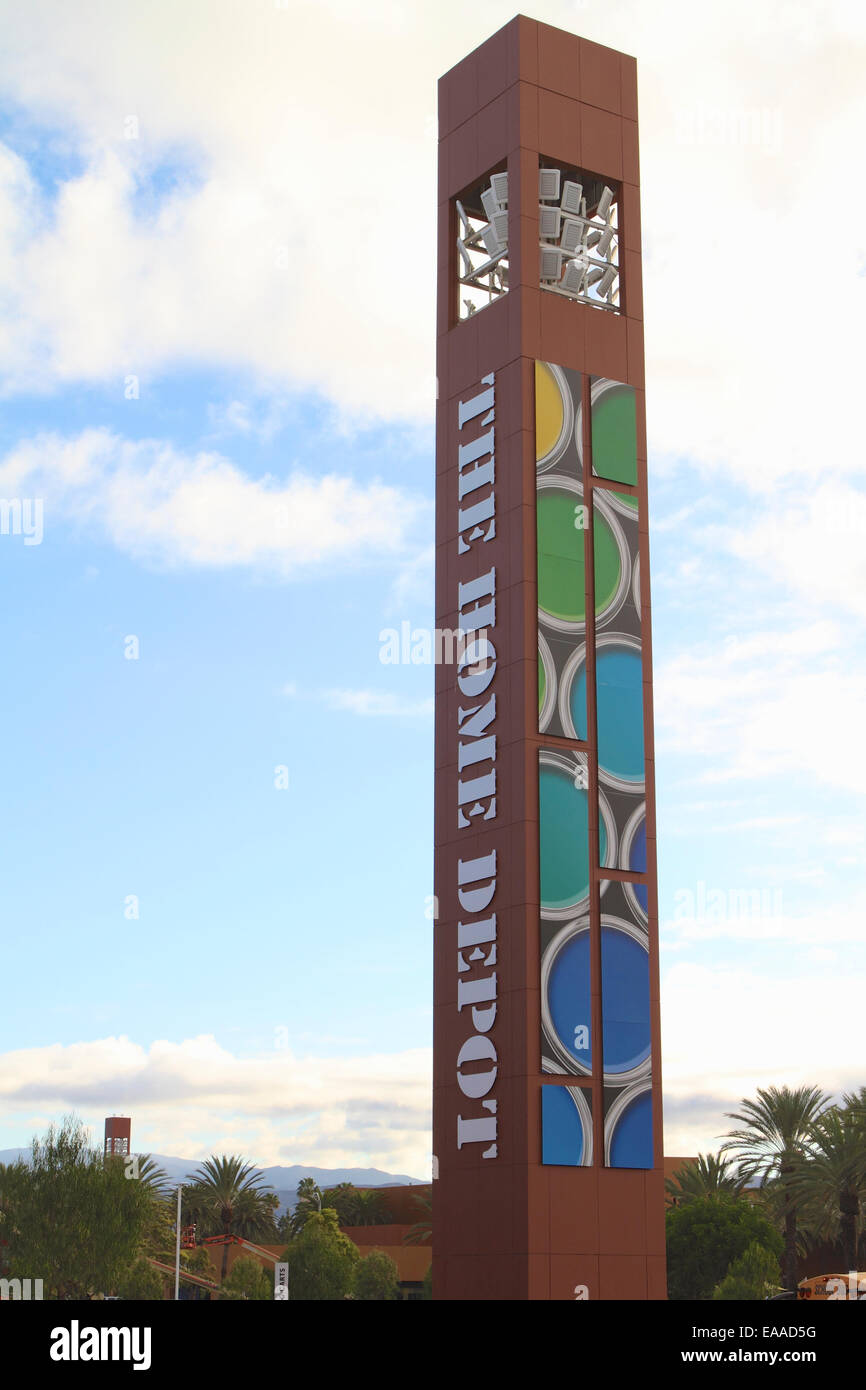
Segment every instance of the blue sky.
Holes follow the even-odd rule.
[[[10,40],[0,62],[0,495],[44,498],[44,540],[1,535],[4,780],[1,820],[7,989],[0,1024],[0,1149],[74,1108],[96,1127],[112,1109],[133,1113],[135,1145],[196,1158],[221,1147],[266,1163],[371,1164],[424,1177],[429,1166],[432,831],[432,667],[380,663],[381,629],[432,624],[435,77],[512,15],[505,5],[414,7],[223,3],[113,7],[87,0],[75,12],[40,1],[6,14]],[[626,3],[551,4],[542,17],[637,55],[640,74],[667,1143],[672,1154],[712,1147],[727,1108],[763,1083],[862,1085],[856,1024],[866,976],[864,863],[866,522],[855,323],[863,321],[863,189],[849,174],[858,165],[864,20],[853,7],[834,3],[820,32],[806,7],[764,6],[771,56],[748,8]],[[851,206],[833,235],[836,281],[804,283],[798,230],[817,210],[803,167],[821,170],[820,187],[844,187]],[[397,279],[382,252],[396,196],[412,212],[417,258]],[[748,209],[736,224],[748,273],[731,280],[731,207]],[[345,236],[328,242],[336,170]],[[687,200],[686,215],[671,219],[671,187]]]

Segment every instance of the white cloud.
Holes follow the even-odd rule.
[[[828,904],[819,911],[799,916],[772,909],[774,896],[781,903],[784,890],[728,890],[725,896],[727,903],[717,911],[711,907],[704,913],[678,916],[663,923],[661,929],[663,941],[668,949],[679,949],[683,943],[700,943],[712,941],[776,941],[784,944],[786,950],[799,946],[832,943],[864,944],[863,922],[866,902],[848,899],[845,903]]]
[[[866,554],[862,542],[866,531],[866,495],[845,480],[825,476],[814,489],[802,490],[794,500],[783,494],[774,504],[762,509],[753,526],[746,529],[734,528],[724,534],[724,547],[785,586],[808,604],[823,604],[836,613],[866,618]],[[851,464],[863,468],[862,451],[850,450]],[[833,469],[838,460],[827,458],[827,467]]]
[[[329,1057],[300,1056],[276,1046],[272,1054],[240,1059],[218,1044],[210,1035],[175,1042],[159,1039],[146,1048],[125,1037],[28,1049],[0,1054],[0,1091],[6,1111],[28,1118],[73,1109],[94,1119],[116,1111],[132,1115],[134,1148],[200,1158],[215,1150],[242,1151],[262,1165],[299,1162],[324,1166],[375,1166],[423,1178],[429,1171],[430,1080],[431,1055],[425,1048],[390,1054]]]
[[[398,616],[403,619],[409,612],[419,608],[429,610],[432,604],[435,549],[432,545],[423,547],[411,556],[394,579],[385,605],[387,616]]]
[[[431,137],[437,75],[514,14],[504,0],[413,6],[333,0],[315,5],[158,0],[122,8],[103,0],[29,0],[4,33],[0,74],[11,101],[52,126],[83,168],[48,196],[22,158],[0,146],[0,364],[6,391],[122,381],[197,363],[253,370],[276,396],[300,387],[324,393],[346,415],[429,419],[433,404],[435,147]],[[688,0],[629,0],[597,10],[551,0],[544,17],[639,56],[649,428],[656,468],[687,458],[758,495],[764,505],[755,525],[715,543],[837,612],[864,615],[863,556],[844,521],[864,525],[863,500],[846,481],[861,469],[859,356],[853,330],[864,309],[863,243],[866,185],[849,173],[860,165],[866,90],[862,82],[865,11],[839,0],[821,6],[788,0],[703,6]],[[186,454],[156,440],[132,443],[95,429],[70,441],[51,436],[22,445],[3,460],[0,491],[45,489],[47,538],[56,512],[95,527],[132,554],[188,564],[264,564],[282,572],[335,557],[402,554],[412,505],[399,491],[338,478],[249,479],[219,453]],[[10,1105],[36,1104],[38,1086],[57,1074],[57,1102],[136,1106],[152,1129],[148,1147],[177,1151],[226,1112],[213,1143],[260,1135],[264,1163],[275,1096],[302,1095],[298,1159],[355,1153],[348,1108],[382,1096],[413,1121],[375,1161],[418,1172],[413,1124],[427,1107],[426,1080],[405,1082],[371,1058],[344,1074],[286,1057],[243,1064],[211,1043],[157,1044],[149,1051],[112,1041],[7,1055],[0,1074]],[[716,777],[752,780],[797,772],[852,791],[866,786],[866,747],[853,737],[866,705],[866,672],[850,659],[844,626],[803,621],[789,635],[772,628],[715,648],[693,649],[656,670],[659,749],[695,754]],[[767,1082],[856,1084],[861,982],[843,975],[783,981],[681,964],[669,971],[665,988],[665,1081],[675,1121],[667,1150],[692,1153],[720,1129],[701,1119]],[[425,707],[379,691],[337,691],[330,696],[358,714],[423,713]],[[229,400],[214,426],[250,434],[256,427],[246,404]],[[800,503],[773,491],[792,473],[811,488],[817,463],[830,477]],[[148,178],[171,160],[184,172],[160,200],[148,197]],[[414,246],[407,278],[408,241],[392,247],[392,229],[408,217]],[[123,121],[138,116],[139,140],[123,139]]]
[[[0,272],[8,309],[0,359],[12,384],[108,380],[192,360],[249,366],[272,382],[322,390],[346,412],[409,418],[432,415],[436,78],[514,14],[506,0],[405,7],[378,0],[366,5],[187,0],[181,19],[172,0],[119,8],[94,0],[59,8],[53,0],[31,0],[6,30],[0,75],[13,102],[56,129],[85,166],[50,205],[11,155],[6,159],[0,219],[6,238]],[[551,0],[544,18],[639,57],[650,428],[656,454],[694,458],[755,488],[769,488],[782,473],[811,471],[816,447],[842,471],[861,467],[855,449],[860,367],[848,345],[866,293],[861,236],[866,188],[848,172],[858,165],[866,93],[862,83],[864,14],[843,0],[820,7],[767,0],[758,16],[749,0],[700,7],[687,0],[626,1],[600,9]],[[166,161],[188,168],[159,202],[141,194],[147,178]],[[812,363],[814,343],[833,344],[832,378]],[[814,228],[817,248],[804,257],[803,228]],[[139,139],[123,138],[128,116],[137,117]],[[405,241],[391,241],[397,222],[411,229]]]
[[[763,830],[780,829],[803,823],[804,819],[803,815],[776,815],[751,817],[736,821],[712,826],[712,833],[729,832],[736,832],[744,830]]]
[[[316,1057],[281,1049],[241,1059],[206,1035],[177,1042],[159,1039],[146,1048],[126,1037],[18,1050],[0,1055],[0,1095],[8,1116],[15,1116],[23,1137],[66,1110],[75,1109],[97,1127],[103,1115],[116,1111],[133,1115],[134,1148],[201,1158],[214,1151],[242,1152],[261,1164],[298,1162],[328,1166],[374,1166],[423,1178],[429,1172],[431,1056],[427,1048],[388,1054]],[[729,1126],[723,1115],[760,1086],[815,1083],[834,1093],[864,1084],[860,1029],[862,981],[849,971],[831,970],[832,954],[815,947],[808,972],[788,976],[680,963],[667,968],[662,981],[663,1073],[666,1113],[665,1152],[687,1155],[713,1148]]]
[[[269,393],[261,401],[233,398],[221,404],[208,405],[208,417],[212,427],[211,439],[235,435],[253,437],[260,442],[267,444],[284,428],[286,412],[286,402],[278,393]]]
[[[95,529],[127,554],[164,563],[194,566],[261,566],[285,576],[324,562],[345,564],[403,558],[408,551],[410,529],[424,507],[421,501],[381,482],[355,483],[351,478],[330,474],[317,478],[296,470],[287,479],[249,477],[223,455],[215,452],[186,453],[163,440],[126,441],[105,429],[90,429],[72,438],[49,433],[20,443],[0,461],[0,496],[36,496],[44,498],[47,536],[56,515]]]
[[[20,17],[0,71],[8,91],[36,118],[59,121],[85,168],[62,185],[55,203],[44,197],[11,155],[0,190],[0,228],[8,223],[8,238],[0,259],[0,286],[19,328],[0,340],[0,360],[11,390],[85,381],[121,382],[126,372],[147,375],[193,361],[251,369],[272,386],[322,390],[347,414],[411,418],[431,413],[435,393],[432,353],[433,282],[430,271],[414,270],[415,293],[408,307],[404,283],[387,277],[382,251],[396,209],[431,207],[415,229],[419,268],[434,265],[435,148],[429,126],[435,90],[393,56],[398,39],[390,22],[346,10],[337,20],[322,6],[280,10],[272,4],[190,3],[182,25],[173,6],[159,1],[118,14],[85,0],[75,24],[49,4]],[[148,180],[164,161],[180,161],[190,172],[155,200],[147,195]],[[388,76],[389,101],[375,102],[363,55]],[[46,63],[38,75],[27,56],[36,32]],[[139,139],[122,137],[130,105],[138,121]]]
[[[434,705],[433,699],[410,700],[393,693],[359,689],[326,690],[324,697],[329,707],[335,710],[346,711],[365,717],[432,717]]]
[[[862,977],[847,971],[818,974],[814,971],[784,978],[777,972],[762,974],[741,969],[709,968],[682,961],[667,968],[662,983],[663,1079],[665,1098],[665,1152],[686,1155],[718,1147],[718,1137],[731,1128],[724,1114],[736,1108],[741,1098],[754,1096],[758,1086],[817,1084],[832,1093],[854,1089],[865,1083],[861,1036]]]
[[[866,702],[866,667],[850,650],[851,638],[840,625],[828,621],[750,633],[746,638],[730,637],[716,644],[693,645],[656,668],[654,692],[659,752],[681,752],[700,758],[705,780],[758,780],[795,772],[829,786],[861,792],[866,782],[866,743],[857,736]],[[814,739],[819,718],[821,733],[819,746]]]

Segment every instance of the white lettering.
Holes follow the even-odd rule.
[[[471,1018],[473,1031],[463,1043],[457,1057],[457,1084],[466,1097],[480,1102],[487,1115],[457,1118],[457,1148],[476,1143],[486,1145],[480,1156],[485,1159],[498,1157],[497,1100],[489,1097],[498,1076],[498,1056],[491,1034],[497,1015],[496,932],[496,915],[487,912],[496,892],[496,850],[469,860],[458,859],[458,903],[464,919],[458,923],[457,1012]],[[481,417],[481,433],[458,444],[457,554],[465,555],[475,543],[485,544],[496,537],[495,448],[495,377],[490,374],[481,379],[484,390],[469,400],[458,402],[458,429]],[[497,813],[497,772],[496,697],[492,691],[483,702],[458,708],[457,789],[458,829],[495,820]],[[498,670],[496,650],[487,633],[496,624],[496,570],[493,565],[486,573],[458,582],[457,604],[459,628],[469,639],[460,652],[457,669],[458,691],[469,702],[487,694]],[[474,495],[471,505],[461,505],[468,496]],[[484,1069],[467,1066],[488,1062]],[[473,768],[479,775],[463,776]],[[490,490],[478,497],[481,488]]]

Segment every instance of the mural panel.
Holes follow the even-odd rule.
[[[630,485],[637,485],[637,455],[635,388],[603,377],[591,377],[590,402],[592,461],[593,476]]]
[[[538,628],[538,675],[539,731],[556,735],[586,738],[585,690],[583,711],[576,714],[585,732],[580,735],[566,735],[558,712],[562,670],[576,651],[585,651],[585,532],[588,521],[584,498],[582,470],[582,380],[579,373],[538,361],[535,366]]]
[[[634,856],[636,868],[642,843],[645,869],[646,842],[635,819],[645,801],[643,666],[641,619],[639,600],[639,539],[637,499],[628,494],[596,490],[593,495],[593,509],[596,517],[605,519],[617,541],[615,565],[606,550],[595,549],[594,566],[597,599],[615,591],[615,599],[597,614],[595,626],[596,662],[596,720],[599,790],[611,809],[620,868],[627,831],[629,836],[627,853]]]
[[[542,1086],[542,1163],[546,1165],[575,1166],[591,1166],[593,1161],[592,1097],[590,1091],[577,1087],[558,1085]]]
[[[589,905],[590,888],[588,766],[585,752],[539,751],[539,829],[541,973],[541,1049],[542,1071],[586,1076],[591,1073],[591,991]]]
[[[601,904],[602,1034],[606,1167],[652,1168],[653,1164],[653,1142],[651,1100],[652,1067],[649,948],[645,909],[640,903],[646,892],[646,884],[627,884],[616,881],[601,881]]]
[[[651,1167],[653,1157],[645,767],[642,627],[641,623],[638,498],[624,491],[594,486],[589,510],[585,505],[582,376],[549,363],[535,363],[539,732],[589,746],[597,755],[598,868],[616,868],[641,877],[627,883],[604,878],[599,881],[602,1058],[592,1057],[593,1005],[591,887],[595,871],[589,860],[589,751],[551,746],[539,751],[541,1066],[545,1074],[589,1078],[601,1072],[604,1124],[604,1164],[613,1167]],[[592,377],[588,388],[593,475],[633,485],[637,477],[634,391],[620,383]],[[542,1091],[543,1162],[576,1165],[592,1162],[592,1098],[589,1088],[546,1084]],[[589,671],[587,648],[587,531],[592,524],[595,670]],[[589,727],[587,681],[594,680],[596,730]]]

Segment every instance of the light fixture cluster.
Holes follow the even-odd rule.
[[[471,292],[463,297],[461,317],[466,317],[508,291],[508,173],[502,172],[491,176],[490,186],[480,194],[485,217],[465,208],[459,199],[455,202],[461,229],[457,237],[457,249],[460,260],[459,283]]]
[[[620,277],[616,194],[612,188],[591,176],[563,177],[562,169],[544,166],[538,171],[540,287],[576,301],[619,312]],[[464,197],[469,206],[456,199],[459,228],[456,242],[459,261],[458,278],[461,289],[461,318],[467,317],[508,292],[508,173],[502,172],[491,175],[489,186]]]
[[[539,173],[539,226],[540,282],[542,288],[595,306],[619,310],[619,281],[617,211],[614,192],[606,183],[594,204],[588,203],[583,184],[572,179],[563,180],[559,168],[540,168]]]

